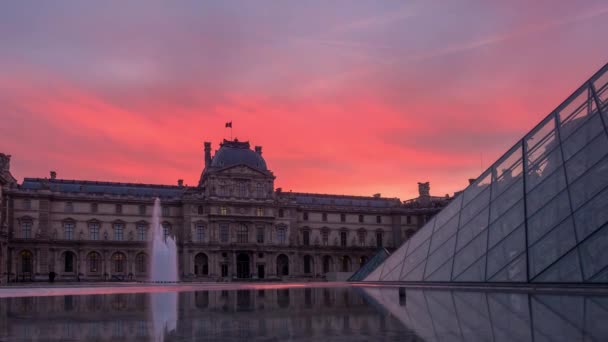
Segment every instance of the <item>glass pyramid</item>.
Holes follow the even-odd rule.
[[[480,176],[445,208],[432,219],[371,273],[364,281],[445,282],[493,282],[608,283],[608,63]]]

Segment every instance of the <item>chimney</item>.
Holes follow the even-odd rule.
[[[54,180],[55,178],[56,180],[56,175],[57,175],[55,171],[50,171],[50,179]]]
[[[472,185],[476,180],[476,178],[470,178],[469,180],[468,178],[469,184],[470,185]]]
[[[183,179],[178,179],[178,180],[177,182],[179,187],[183,187]]]
[[[208,167],[211,163],[211,142],[204,142],[205,163],[205,167]]]
[[[255,152],[259,154],[260,155],[262,155],[262,146],[255,146]]]
[[[426,198],[430,197],[430,184],[429,182],[421,183],[423,182],[418,182],[419,194],[420,197]]]

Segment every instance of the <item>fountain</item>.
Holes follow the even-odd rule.
[[[152,228],[153,238],[150,244],[150,281],[155,282],[178,282],[177,257],[177,252],[175,238],[168,235],[166,238],[160,221],[161,215],[161,203],[159,198],[156,198],[154,202],[152,221]]]

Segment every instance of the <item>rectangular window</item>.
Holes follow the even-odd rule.
[[[257,227],[257,231],[256,236],[257,243],[263,244],[264,242],[264,238],[265,232],[264,227]]]
[[[146,205],[142,205],[144,204],[140,205],[139,206],[139,215],[146,215]]]
[[[359,223],[363,223],[364,221],[364,215],[359,215],[358,217]]]
[[[383,247],[383,236],[382,232],[377,232],[376,235],[376,239],[378,249]]]
[[[228,275],[228,265],[226,264],[221,264],[221,277],[227,277]]]
[[[237,239],[238,243],[247,243],[249,242],[248,228],[247,226],[243,224],[239,224],[237,228]]]
[[[32,230],[32,223],[30,222],[22,222],[21,224],[22,234],[23,235],[21,235],[23,239],[29,239],[31,238]]]
[[[98,203],[91,203],[91,205],[90,209],[92,213],[97,213],[98,211]]]
[[[407,216],[406,217],[406,222],[407,224],[411,224],[412,223],[411,216],[409,215]]]
[[[201,243],[205,241],[204,230],[204,226],[202,225],[197,225],[196,228],[196,241],[199,241],[197,242]]]
[[[304,212],[303,215],[303,220],[308,221],[309,217],[308,212]]]
[[[97,223],[90,223],[89,225],[90,239],[95,241],[99,240],[99,224]]]
[[[199,205],[197,209],[197,213],[200,215],[204,214],[204,209],[202,205]]]
[[[170,207],[167,206],[163,206],[162,209],[162,216],[166,217],[170,216]]]
[[[283,228],[279,228],[277,231],[277,240],[279,244],[285,244],[286,240],[286,230]]]
[[[325,223],[326,222],[328,217],[327,213],[322,213],[322,219]]]
[[[310,231],[306,231],[308,230],[304,231],[303,232],[303,245],[306,246],[310,246]]]
[[[113,227],[114,227],[114,240],[117,241],[121,241],[123,240],[123,236],[124,226],[122,223],[115,223]]]
[[[340,233],[340,242],[342,247],[346,247],[347,245],[347,232],[343,231],[341,232]]]
[[[229,241],[229,225],[227,224],[220,224],[220,241],[223,243],[228,243]]]
[[[74,210],[73,203],[71,202],[66,202],[65,205],[65,212],[70,213],[72,213]]]
[[[122,209],[123,209],[121,204],[116,204],[115,211],[118,214],[122,214]]]
[[[376,223],[382,223],[382,218],[379,214],[377,217],[376,215]]]
[[[29,199],[24,199],[23,202],[23,209],[28,210],[32,209],[31,208],[31,200]]]
[[[346,222],[346,214],[340,214],[340,218],[341,222]]]
[[[260,216],[264,216],[264,209],[262,208],[257,208],[257,216],[262,217]]]
[[[139,224],[137,227],[137,233],[138,241],[146,241],[147,239],[147,230],[145,225],[143,224]]]
[[[358,235],[359,245],[361,246],[365,246],[365,231],[361,230],[362,231],[358,231]]]
[[[74,223],[72,222],[68,222],[64,223],[64,239],[69,240],[73,240],[74,227]]]
[[[284,217],[284,211],[283,209],[279,209],[278,214],[279,217],[282,218]]]
[[[226,207],[220,207],[220,215],[226,216],[228,214],[227,209]]]

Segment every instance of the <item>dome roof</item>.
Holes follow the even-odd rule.
[[[261,151],[259,153],[250,149],[250,145],[249,142],[240,142],[236,139],[233,141],[224,140],[224,142],[220,144],[220,148],[216,152],[211,162],[211,168],[224,168],[242,164],[261,171],[267,171],[267,166],[265,161],[261,155]]]

